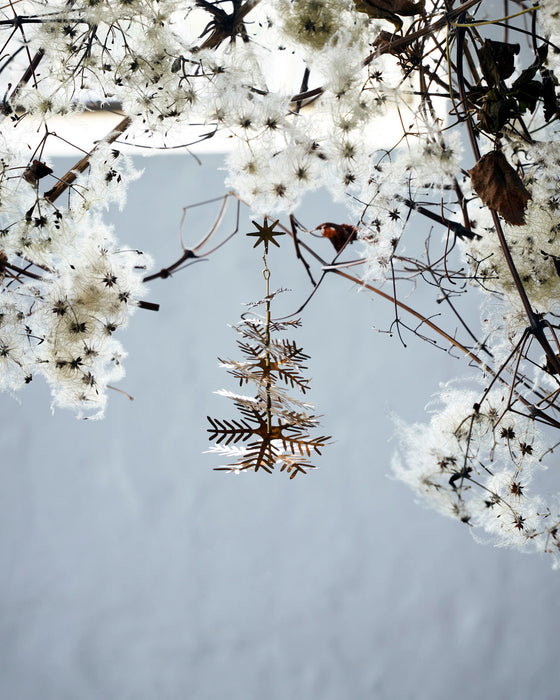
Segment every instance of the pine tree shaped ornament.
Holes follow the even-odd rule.
[[[265,317],[243,314],[241,322],[234,327],[240,336],[237,342],[244,360],[219,360],[222,366],[239,381],[240,387],[251,384],[256,386],[256,395],[252,396],[237,394],[224,390],[216,392],[231,399],[240,413],[238,419],[220,420],[208,417],[210,440],[217,442],[209,451],[224,455],[234,461],[215,469],[237,473],[247,470],[272,472],[276,467],[293,477],[316,467],[311,461],[312,454],[319,454],[331,436],[312,437],[311,432],[319,425],[318,416],[313,414],[313,405],[288,394],[288,389],[298,391],[304,396],[309,387],[309,380],[303,376],[304,362],[309,358],[295,342],[277,336],[283,332],[301,326],[301,319],[281,322],[271,320],[271,302],[280,291],[270,293],[270,271],[267,264],[268,244],[280,245],[274,238],[284,233],[274,230],[278,222],[270,223],[265,216],[263,226],[253,221],[257,230],[246,235],[258,238],[254,246],[264,244],[263,275],[266,285],[266,297],[252,306],[253,310],[264,305]]]

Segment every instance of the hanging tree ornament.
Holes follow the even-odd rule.
[[[252,222],[255,226],[257,230],[253,232],[248,233],[247,236],[252,237],[258,237],[253,247],[257,247],[261,242],[264,245],[265,255],[268,255],[268,247],[269,243],[272,243],[278,247],[281,245],[273,238],[276,236],[284,235],[284,233],[279,231],[273,231],[278,223],[278,219],[271,224],[268,221],[268,217],[264,216],[264,221],[262,226],[257,222],[253,220]]]
[[[215,469],[230,472],[261,469],[270,473],[277,467],[290,474],[290,478],[316,467],[311,462],[312,455],[320,452],[331,436],[311,437],[311,431],[318,426],[318,416],[313,414],[313,405],[288,394],[288,387],[303,394],[307,392],[310,380],[305,378],[302,371],[306,369],[303,363],[310,357],[293,341],[277,337],[281,332],[301,326],[301,320],[279,322],[271,320],[271,302],[280,291],[270,293],[270,273],[266,258],[270,241],[279,246],[274,237],[283,233],[273,230],[277,223],[269,224],[266,217],[262,226],[253,221],[258,230],[247,235],[259,237],[254,247],[263,242],[265,250],[263,257],[266,292],[264,299],[253,305],[253,309],[265,305],[265,317],[242,315],[242,321],[233,327],[241,336],[237,343],[245,360],[220,360],[221,365],[239,381],[240,387],[250,383],[256,386],[256,396],[242,395],[223,390],[218,393],[232,399],[241,415],[239,419],[219,420],[208,416],[210,439],[217,442],[210,451],[235,459],[230,463]]]

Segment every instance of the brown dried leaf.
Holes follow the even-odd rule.
[[[23,177],[28,183],[33,185],[37,183],[39,179],[45,177],[53,172],[51,168],[44,163],[36,159],[26,168],[23,174]]]
[[[386,52],[396,56],[406,52],[408,47],[405,45],[397,45],[396,49],[391,46],[396,37],[393,33],[381,30],[372,44],[373,51],[379,50],[381,52]]]
[[[495,86],[512,75],[515,69],[515,55],[519,54],[520,50],[520,45],[486,39],[478,51],[481,69],[489,86]]]
[[[394,0],[382,2],[376,0],[377,4],[383,5],[387,5],[392,8],[392,11],[403,16],[411,16],[422,13],[425,6],[425,0],[421,0],[418,2],[412,2],[409,0]]]
[[[507,160],[501,151],[493,151],[480,158],[474,167],[468,171],[475,191],[485,205],[495,210],[503,217],[505,221],[513,225],[523,225],[525,221],[525,210],[527,203],[531,196],[517,173]]]
[[[409,0],[354,0],[357,10],[365,13],[371,18],[385,19],[393,23],[399,31],[402,26],[402,22],[398,15],[405,16],[413,16],[417,14],[421,14],[424,10],[425,4],[425,0],[421,0],[418,2],[412,2]]]
[[[392,13],[404,16],[412,16],[420,13],[424,10],[425,1],[421,0],[418,2],[412,2],[409,0],[362,0],[362,4],[368,7],[370,11],[374,12],[378,11],[379,12]]]
[[[8,260],[7,256],[2,248],[1,250],[0,248],[0,285],[3,281],[5,276],[6,263],[7,265]]]

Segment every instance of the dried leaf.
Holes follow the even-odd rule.
[[[512,75],[515,69],[514,60],[514,56],[520,53],[520,45],[507,43],[486,39],[478,52],[480,62],[480,66],[487,83],[492,87],[498,85],[500,81],[507,79]]]
[[[519,108],[519,113],[523,114],[528,109],[531,113],[535,110],[542,92],[542,83],[533,79],[537,71],[537,65],[524,70],[518,78],[513,82],[511,90],[508,91],[508,95],[513,97],[517,100]]]
[[[542,81],[542,93],[545,121],[549,121],[560,113],[560,103],[556,94],[556,89],[558,85],[558,81],[551,69],[545,68],[548,54],[548,44],[542,44],[537,50],[537,61]]]
[[[475,191],[485,205],[495,210],[509,223],[513,225],[523,225],[525,221],[525,210],[527,203],[531,196],[517,173],[507,160],[501,151],[492,151],[481,158],[472,169],[468,171]]]
[[[29,183],[33,185],[37,183],[39,179],[40,179],[52,173],[54,171],[44,163],[36,159],[35,159],[30,166],[27,167],[23,174],[23,178]]]
[[[408,0],[354,0],[355,5],[357,10],[367,14],[370,18],[381,19],[385,19],[393,23],[398,31],[402,28],[402,21],[399,16],[413,16],[417,14],[421,14],[424,10],[425,4],[425,0],[421,0],[415,3]]]
[[[0,248],[0,285],[3,281],[5,276],[6,263],[7,265],[8,260],[7,256],[2,248],[1,250]]]
[[[412,2],[409,0],[376,0],[375,4],[382,6],[388,6],[397,14],[404,16],[412,16],[423,12],[425,5],[425,1],[421,0],[418,2]]]
[[[544,113],[545,121],[549,121],[560,113],[560,104],[556,92],[556,86],[558,82],[551,70],[543,69],[541,72],[543,78],[542,87],[542,93],[544,108]]]
[[[379,50],[381,53],[385,52],[397,56],[407,51],[408,47],[405,45],[397,45],[397,48],[392,47],[392,42],[396,39],[395,34],[382,30],[379,33],[374,41],[373,40],[372,47],[373,51]]]
[[[481,128],[486,131],[496,134],[502,130],[504,126],[515,114],[518,106],[515,100],[511,99],[506,96],[498,88],[493,88],[485,94],[481,107],[478,111],[478,116]]]
[[[555,255],[551,253],[547,253],[543,250],[541,250],[541,253],[547,261],[550,257],[551,258],[555,267],[555,271],[560,278],[560,256]]]

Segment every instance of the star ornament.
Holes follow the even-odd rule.
[[[278,224],[278,219],[270,224],[268,221],[268,217],[265,216],[264,221],[262,226],[257,222],[253,220],[252,222],[258,231],[251,232],[247,234],[249,236],[258,238],[257,239],[253,247],[256,247],[263,242],[265,250],[265,254],[268,254],[268,247],[269,243],[272,243],[278,247],[281,247],[274,237],[277,236],[284,235],[284,232],[278,231],[274,231],[275,226]]]

